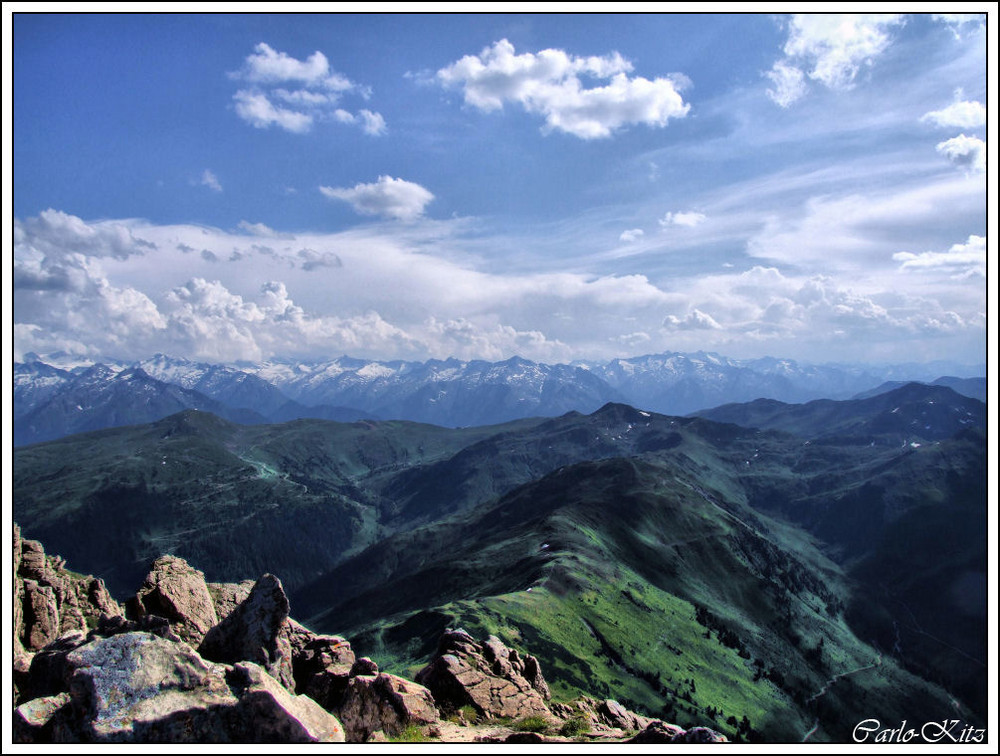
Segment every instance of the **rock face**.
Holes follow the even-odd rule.
[[[429,690],[418,684],[390,674],[382,673],[375,675],[360,675],[350,678],[340,711],[340,718],[344,726],[348,742],[365,742],[376,732],[380,731],[389,736],[399,734],[409,725],[430,725],[440,720],[434,699]]]
[[[126,605],[130,618],[137,619],[154,614],[168,620],[177,634],[185,641],[197,648],[207,632],[218,623],[219,619],[203,573],[193,568],[182,558],[166,555],[156,559],[137,594]]]
[[[206,585],[217,615],[218,621],[225,619],[235,608],[247,598],[255,583],[253,580],[246,580],[239,583],[207,583]]]
[[[28,672],[33,654],[66,633],[86,632],[103,618],[123,615],[122,609],[106,590],[102,580],[88,576],[80,576],[65,569],[63,560],[57,556],[47,556],[40,542],[22,539],[17,523],[13,527],[14,586],[13,629],[14,636],[13,663],[16,686]]]
[[[484,643],[479,643],[462,630],[450,630],[443,634],[436,654],[432,661],[417,674],[416,681],[430,690],[440,707],[454,711],[470,704],[481,718],[507,717],[552,716],[544,700],[550,695],[536,659],[530,656],[523,660],[516,650],[509,649],[493,635]]]
[[[292,650],[286,627],[289,610],[289,603],[279,579],[266,573],[256,583],[247,598],[222,621],[208,631],[199,647],[199,653],[207,659],[233,665],[241,660],[257,663],[289,690],[295,689],[292,661]]]

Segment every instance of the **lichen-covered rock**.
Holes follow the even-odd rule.
[[[64,661],[71,672],[68,694],[36,699],[20,706],[20,731],[25,739],[93,743],[215,743],[238,742],[278,743],[343,742],[345,732],[337,719],[307,697],[293,695],[256,664],[241,662],[232,667],[203,660],[188,644],[134,631],[91,641],[67,653]]]
[[[70,698],[69,694],[64,692],[56,695],[35,698],[20,705],[14,711],[12,733],[14,743],[49,743],[53,741],[54,721],[57,715],[61,711],[69,704]]]
[[[374,732],[381,731],[390,736],[400,733],[409,725],[428,725],[438,721],[439,716],[434,699],[429,690],[418,684],[390,674],[383,673],[375,675],[360,675],[350,678],[340,711],[340,717],[345,729],[348,742],[366,742]]]
[[[79,722],[79,739],[85,742],[222,742],[229,740],[229,727],[222,710],[236,706],[238,700],[225,682],[225,668],[202,659],[187,644],[168,641],[146,633],[134,632],[96,640],[73,651],[67,656],[67,663],[73,670],[69,691]]]
[[[138,619],[150,615],[160,616],[167,619],[181,638],[195,647],[199,645],[208,631],[220,621],[202,572],[192,567],[183,558],[167,555],[156,558],[140,589],[126,607],[131,619]]]
[[[249,661],[260,665],[291,692],[295,690],[292,662],[292,650],[287,631],[283,632],[289,611],[288,599],[278,578],[266,573],[255,584],[247,598],[223,620],[208,631],[199,647],[199,653],[207,659],[221,663],[234,664],[240,661]]]
[[[455,710],[468,705],[474,707],[478,715],[485,718],[503,717],[552,716],[538,687],[544,681],[535,661],[535,685],[523,676],[524,661],[492,635],[485,643],[479,643],[462,630],[449,630],[442,635],[437,652],[432,661],[417,674],[416,681],[429,689],[438,705],[446,709]],[[548,691],[547,684],[542,690]]]
[[[78,632],[68,634],[57,639],[33,655],[29,669],[21,691],[23,700],[52,696],[68,690],[70,677],[73,670],[67,664],[67,655],[87,642],[89,638]]]

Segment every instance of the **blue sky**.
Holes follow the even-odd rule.
[[[986,17],[782,15],[14,15],[12,22],[13,288],[14,354],[59,352],[130,359],[158,352],[205,360],[323,359],[345,354],[382,359],[445,357],[500,359],[517,355],[548,362],[703,349],[737,357],[772,355],[808,361],[986,361],[987,322]]]

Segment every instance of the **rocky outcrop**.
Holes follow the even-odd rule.
[[[168,620],[176,633],[185,641],[196,647],[200,644],[207,632],[220,621],[203,574],[178,557],[167,555],[155,560],[142,586],[136,594],[126,605],[127,614],[134,620],[149,615],[156,615]]]
[[[207,659],[231,665],[243,660],[257,663],[289,690],[295,690],[292,660],[292,649],[286,624],[289,612],[289,602],[279,579],[266,573],[255,584],[246,599],[242,602],[217,625],[210,629],[199,646],[199,653]]]
[[[493,635],[485,643],[479,643],[462,630],[449,630],[443,634],[436,654],[432,661],[417,674],[416,681],[429,689],[440,707],[453,711],[471,705],[480,717],[487,719],[501,717],[552,716],[545,702],[549,692],[537,662],[532,656],[522,659],[516,650],[509,649]]]
[[[440,719],[434,699],[429,690],[418,684],[390,674],[382,673],[374,675],[358,675],[350,678],[339,713],[349,742],[365,742],[376,732],[380,731],[389,736],[397,735],[410,725],[424,726],[433,724]]]
[[[13,665],[15,684],[15,700],[19,700],[19,691],[30,668],[32,655],[64,634],[75,632],[85,633],[103,618],[123,615],[122,609],[110,595],[101,580],[90,576],[82,576],[65,569],[65,562],[60,557],[47,555],[39,542],[22,538],[16,522],[13,527],[13,635]]]
[[[537,659],[506,646],[495,635],[480,643],[462,630],[445,631],[434,657],[413,682],[385,672],[369,657],[356,658],[350,643],[340,636],[316,634],[289,617],[289,603],[279,580],[268,573],[255,582],[206,584],[203,574],[178,557],[157,558],[138,593],[129,601],[127,618],[99,580],[69,572],[58,557],[47,556],[38,542],[23,540],[14,525],[14,651],[15,705],[12,732],[17,743],[227,743],[384,742],[415,725],[426,738],[447,742],[568,742],[580,732],[579,719],[587,724],[584,739],[619,742],[639,730],[632,742],[722,742],[726,738],[709,728],[683,729],[637,715],[614,701],[583,698],[568,704],[547,704],[550,693]],[[517,732],[512,724],[527,717],[542,717],[542,733]]]

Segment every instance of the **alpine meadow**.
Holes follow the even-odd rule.
[[[31,753],[40,745],[377,744],[404,751],[410,743],[513,744],[614,750],[632,744],[890,748],[905,742],[989,753],[996,719],[996,266],[988,264],[997,174],[987,107],[997,99],[995,3],[952,14],[664,12],[496,12],[392,13],[367,4],[231,13],[229,7],[74,13],[42,2],[4,6],[6,266],[4,523],[8,721],[4,751]]]

